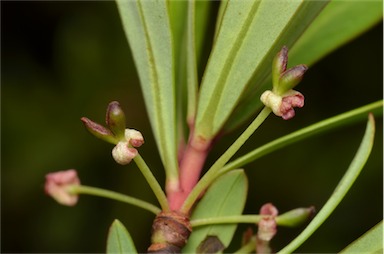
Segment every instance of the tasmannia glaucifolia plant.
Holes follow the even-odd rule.
[[[200,77],[197,64],[201,62],[203,44],[207,42],[206,35],[212,1],[175,1],[157,0],[135,1],[117,0],[117,5],[137,69],[151,126],[166,175],[164,189],[154,176],[139,152],[139,147],[144,144],[144,138],[138,130],[126,128],[125,114],[117,101],[108,104],[105,127],[85,117],[81,119],[88,131],[95,136],[114,145],[112,156],[117,163],[125,165],[134,160],[159,202],[160,207],[133,197],[107,190],[82,185],[74,169],[47,174],[45,191],[61,204],[71,206],[77,203],[79,194],[87,194],[110,198],[138,206],[155,214],[152,229],[151,245],[147,248],[149,253],[213,253],[225,251],[232,239],[238,223],[256,224],[257,231],[250,230],[245,233],[238,253],[272,253],[270,243],[280,226],[292,227],[311,220],[302,233],[279,252],[286,253],[293,252],[311,235],[332,212],[347,192],[365,164],[373,144],[374,128],[373,112],[380,111],[383,104],[379,101],[317,123],[261,146],[233,160],[235,154],[272,112],[283,121],[291,119],[295,116],[294,108],[304,107],[304,95],[294,89],[302,79],[309,66],[334,49],[343,44],[381,19],[381,7],[373,3],[362,6],[360,2],[336,1],[239,1],[227,0],[221,1],[217,17],[212,49],[205,69]],[[246,200],[248,180],[242,167],[262,156],[304,138],[367,117],[368,121],[366,131],[358,151],[332,196],[316,214],[314,207],[302,207],[281,213],[271,202],[260,207],[259,214],[250,215],[242,214]],[[107,242],[107,253],[137,253],[135,246],[123,224],[117,220],[111,226]],[[202,174],[207,156],[217,141],[236,128],[245,129],[229,148]],[[350,15],[354,17],[354,27],[342,28],[342,20]],[[358,250],[359,244],[353,244],[344,251]],[[330,26],[340,30],[336,33],[329,33]],[[368,234],[377,235],[379,225]],[[246,128],[242,127],[245,122],[251,122]],[[375,241],[371,246],[378,246]]]

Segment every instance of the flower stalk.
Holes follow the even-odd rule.
[[[133,205],[142,208],[155,214],[158,214],[161,210],[157,207],[152,204],[136,198],[116,192],[99,188],[95,187],[80,185],[76,186],[71,186],[68,190],[72,195],[76,195],[83,194],[101,197],[107,198],[118,201]]]
[[[170,208],[165,194],[157,180],[152,173],[148,166],[143,159],[139,153],[134,159],[133,159],[148,183],[155,195],[161,207],[162,211],[170,211]]]
[[[225,216],[209,218],[197,219],[191,220],[191,224],[192,228],[209,225],[218,224],[236,224],[240,223],[251,224],[255,224],[260,223],[258,222],[267,216],[261,214],[251,215],[244,214],[244,215]],[[307,208],[298,208],[294,209],[282,214],[275,217],[276,224],[279,226],[294,227],[298,226],[302,224],[312,217],[314,213],[314,207],[309,207]]]

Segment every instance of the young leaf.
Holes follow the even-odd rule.
[[[383,253],[383,221],[382,221],[372,228],[362,236],[356,240],[340,252],[341,254],[346,253],[344,254],[351,253],[367,253],[365,254],[372,253],[370,254],[379,253]]]
[[[133,1],[117,0],[117,3],[123,25],[133,56],[139,76],[149,118],[161,157],[167,173],[167,177],[177,180],[178,174],[176,148],[175,99],[173,45],[167,3],[166,1]]]
[[[235,170],[218,178],[210,187],[199,202],[192,214],[191,220],[197,219],[210,218],[219,216],[238,215],[242,213],[245,204],[248,186],[246,176],[242,170]],[[198,227],[194,228],[186,246],[183,249],[183,253],[195,253],[203,241],[213,236],[217,237],[218,241],[226,247],[229,245],[237,226],[236,224],[224,224],[220,225],[214,225]]]
[[[305,64],[309,67],[334,50],[347,43],[370,28],[382,18],[382,1],[331,1],[313,21],[306,30],[289,51],[289,65],[292,66],[299,64]],[[262,92],[270,87],[271,83],[270,76],[263,79],[259,85],[262,90],[246,93],[240,104],[224,127],[226,131],[231,131],[253,115],[262,105],[259,99]]]
[[[115,254],[120,253],[118,254],[133,253],[137,253],[136,249],[130,235],[127,230],[124,226],[119,220],[115,219],[110,228],[109,231],[107,242],[107,253],[110,254]]]
[[[222,12],[221,24],[218,30],[213,49],[203,78],[198,105],[196,124],[196,133],[206,139],[212,139],[221,128],[238,103],[240,98],[251,85],[258,84],[269,74],[272,60],[277,51],[284,45],[290,46],[298,37],[326,4],[327,1],[228,1],[225,8]],[[253,85],[252,90],[258,90]]]
[[[368,120],[366,130],[362,141],[359,148],[350,165],[347,171],[341,180],[331,196],[319,212],[299,236],[298,236],[290,243],[282,249],[279,253],[291,253],[297,249],[301,244],[311,236],[330,215],[334,211],[338,205],[342,200],[349,190],[363,168],[369,156],[373,146],[375,127],[374,119],[372,114],[370,114]]]

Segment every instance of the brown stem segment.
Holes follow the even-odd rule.
[[[152,228],[152,244],[148,249],[148,253],[181,253],[181,250],[185,245],[192,231],[192,229],[188,216],[176,211],[172,211],[170,212],[162,212],[158,214],[153,223]]]

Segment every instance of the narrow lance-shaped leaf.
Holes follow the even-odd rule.
[[[193,121],[196,112],[197,96],[198,84],[196,54],[195,31],[195,13],[196,5],[195,1],[191,0],[188,3],[188,7],[187,38],[187,78],[188,96],[187,119],[189,121]]]
[[[137,253],[137,251],[132,240],[130,235],[127,230],[124,226],[120,221],[116,219],[112,224],[109,230],[109,232],[107,242],[107,251],[105,251],[109,254],[114,254]]]
[[[176,179],[178,175],[177,166],[176,147],[175,104],[174,69],[172,42],[172,37],[169,18],[167,3],[166,1],[133,1],[117,0],[118,8],[122,19],[123,27],[128,39],[139,76],[149,118],[162,160],[167,172],[167,176]]]
[[[178,142],[185,140],[187,132],[186,127],[186,119],[188,123],[193,122],[196,114],[198,83],[198,75],[197,64],[200,60],[204,41],[206,39],[205,34],[207,26],[210,2],[208,1],[198,1],[191,0],[187,1],[169,1],[170,17],[174,44],[174,51],[176,90],[177,97],[176,102],[177,106]]]
[[[271,63],[274,56],[282,45],[290,46],[298,37],[326,4],[327,1],[228,1],[222,15],[221,25],[218,29],[214,46],[203,79],[200,94],[196,124],[196,133],[206,139],[213,138],[222,127],[235,108],[243,94],[258,89],[257,87],[266,76],[270,75]]]
[[[332,194],[331,196],[319,212],[299,236],[298,236],[278,253],[291,253],[296,250],[299,246],[309,238],[332,213],[340,203],[347,193],[360,173],[369,157],[371,151],[373,146],[375,130],[375,124],[374,119],[372,114],[369,114],[367,125],[364,136],[358,150],[353,159],[347,171]]]
[[[187,62],[186,60],[187,56],[186,35],[187,19],[188,1],[168,1],[171,28],[172,32],[173,42],[173,48],[174,54],[173,54],[175,70],[174,72],[175,80],[176,105],[177,140],[177,143],[183,142],[185,141],[186,127],[185,122],[186,112],[186,105],[188,98],[186,85],[187,75],[186,68],[187,70]]]
[[[356,240],[340,252],[340,253],[344,253],[348,254],[353,253],[368,253],[375,254],[383,253],[383,221],[382,221],[372,228],[362,236]]]
[[[295,44],[290,51],[290,61],[294,64],[304,63],[308,65],[312,65],[342,45],[349,42],[356,37],[366,31],[381,20],[383,16],[383,5],[382,1],[354,1],[334,0],[329,3]]]
[[[244,174],[243,170],[235,170],[218,178],[209,188],[192,213],[191,220],[216,217],[221,216],[236,215],[240,215],[242,212],[245,204],[248,186],[246,175]],[[236,224],[223,224],[221,225],[211,225],[194,228],[186,246],[183,249],[183,253],[196,253],[197,250],[203,241],[208,239],[207,236],[216,236],[220,243],[227,247],[230,243],[237,226]]]
[[[340,1],[336,0],[329,3],[310,25],[289,51],[289,62],[291,66],[299,64],[305,64],[309,67],[320,60],[325,56],[353,39],[370,28],[382,19],[382,1]],[[247,97],[243,98],[240,104],[236,109],[234,113],[226,124],[225,129],[229,131],[235,128],[253,115],[262,105],[259,99],[261,93],[271,85],[271,77],[267,77],[259,84],[262,90],[251,93],[246,93]]]

